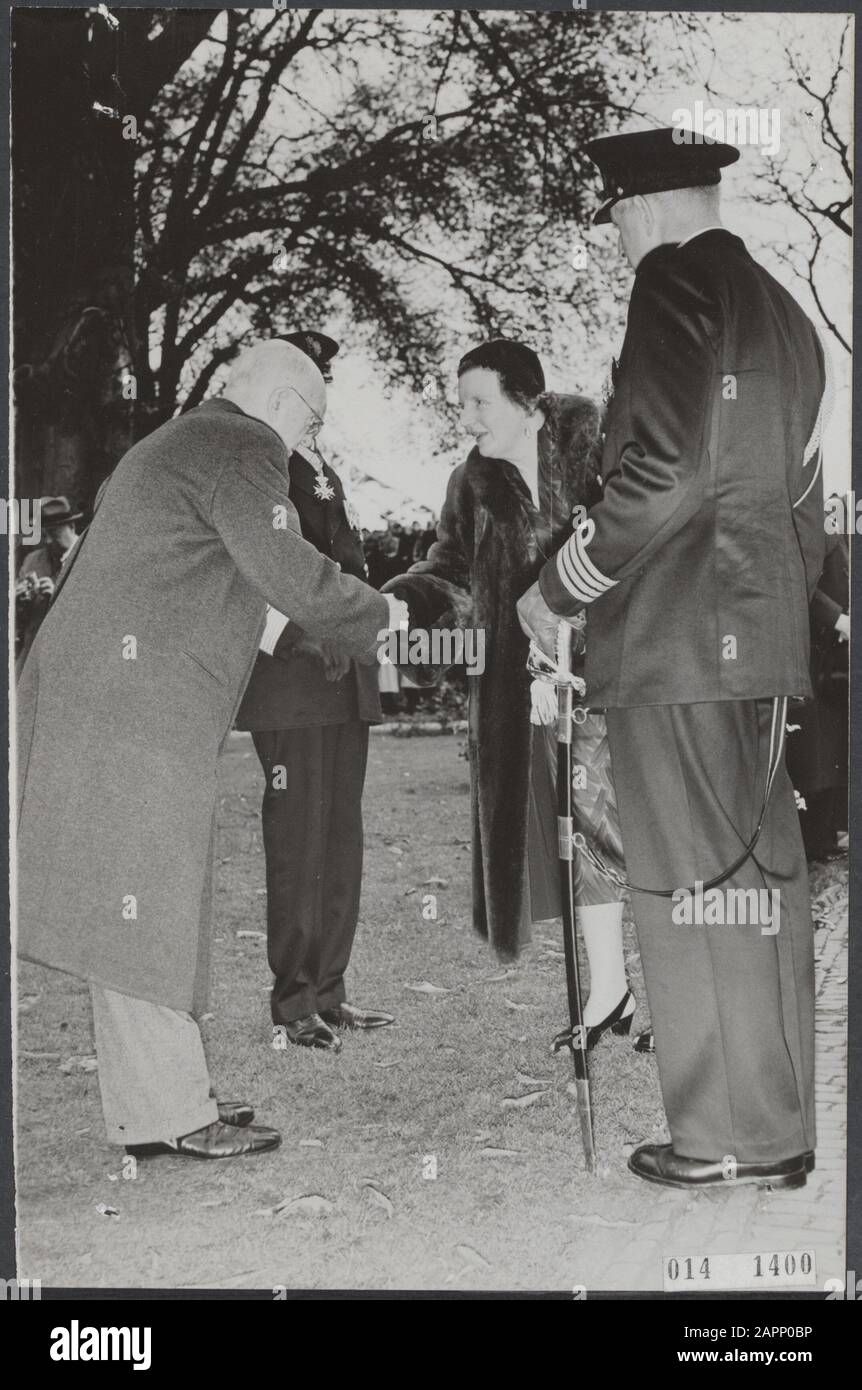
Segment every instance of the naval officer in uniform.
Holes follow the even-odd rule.
[[[807,607],[821,570],[824,545],[819,447],[826,407],[826,360],[815,328],[790,295],[748,253],[742,241],[720,225],[720,169],[738,159],[738,150],[719,143],[680,143],[680,132],[668,129],[601,138],[586,147],[604,177],[604,200],[594,221],[614,224],[635,278],[603,450],[604,495],[519,603],[522,624],[550,652],[558,618],[587,610],[586,698],[605,709],[622,832],[671,1143],[641,1145],[629,1159],[630,1170],[650,1182],[683,1188],[748,1182],[767,1187],[802,1187],[814,1161],[814,1009],[813,938],[805,857],[782,748],[787,696],[809,695]]]

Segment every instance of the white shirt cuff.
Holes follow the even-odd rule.
[[[277,642],[288,623],[289,619],[270,605],[267,605],[265,625],[259,646],[260,650],[272,656]]]

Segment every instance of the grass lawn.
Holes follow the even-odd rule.
[[[468,769],[456,737],[399,739],[373,736],[366,796],[366,868],[361,919],[348,983],[349,999],[395,1012],[397,1025],[369,1035],[347,1035],[339,1057],[292,1048],[273,1050],[268,1005],[263,858],[258,809],[262,778],[249,738],[233,737],[223,763],[212,1010],[203,1027],[218,1095],[251,1100],[260,1121],[280,1128],[284,1144],[275,1154],[211,1165],[169,1158],[138,1162],[135,1178],[124,1178],[122,1153],[105,1142],[100,1107],[86,988],[78,981],[25,964],[21,969],[17,1135],[21,1272],[48,1287],[308,1288],[546,1290],[585,1284],[613,1250],[620,1257],[643,1223],[661,1223],[691,1200],[689,1195],[648,1188],[626,1172],[625,1156],[637,1142],[666,1136],[654,1058],[633,1054],[630,1040],[606,1037],[591,1056],[600,1175],[585,1175],[568,1059],[549,1057],[548,1041],[567,1019],[560,925],[542,924],[515,970],[502,966],[470,927]],[[647,1023],[639,963],[630,926],[627,937],[632,985],[640,1001],[634,1031]],[[423,894],[437,894],[438,920],[423,919]],[[409,987],[435,985],[439,994]]]

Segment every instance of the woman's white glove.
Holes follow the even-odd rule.
[[[556,686],[544,680],[534,679],[531,684],[530,690],[531,700],[531,707],[530,720],[532,724],[549,726],[555,723],[557,716],[557,693]]]

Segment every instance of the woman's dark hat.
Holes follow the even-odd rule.
[[[611,208],[618,202],[629,197],[684,188],[717,185],[721,178],[720,168],[733,164],[741,153],[736,147],[710,139],[688,129],[672,127],[603,137],[587,143],[584,151],[598,167],[603,178],[602,203],[593,218],[593,225],[609,223]]]
[[[472,368],[488,369],[505,375],[526,376],[537,395],[545,391],[545,377],[538,354],[525,344],[515,339],[495,338],[483,342],[467,352],[459,362],[457,371],[459,377]]]

